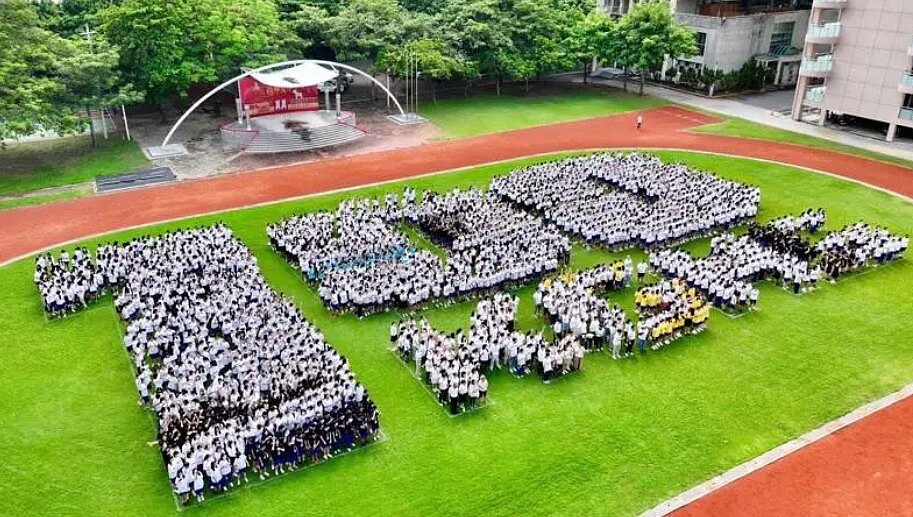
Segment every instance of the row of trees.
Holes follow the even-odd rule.
[[[68,133],[81,129],[87,124],[82,114],[94,108],[139,102],[144,96],[128,81],[124,80],[120,70],[120,53],[103,39],[80,38],[65,38],[48,29],[33,6],[24,1],[0,2],[0,140],[29,134],[42,129]]]
[[[96,107],[143,101],[163,105],[175,100],[196,84],[213,83],[235,74],[240,66],[257,66],[287,59],[331,55],[340,60],[367,60],[376,71],[402,76],[409,56],[414,56],[424,78],[435,81],[488,78],[500,87],[503,80],[530,81],[550,72],[587,68],[594,58],[616,62],[626,68],[652,72],[662,67],[665,56],[692,55],[696,50],[693,33],[674,24],[667,0],[647,0],[619,20],[595,12],[592,0],[64,0],[59,5],[18,0],[3,0],[0,11],[0,139],[30,133],[39,127],[67,133],[81,126],[80,111]]]

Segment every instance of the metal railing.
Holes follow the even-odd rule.
[[[842,25],[839,21],[832,23],[828,23],[821,25],[809,25],[807,33],[807,37],[816,38],[835,38],[839,36]]]
[[[815,87],[811,87],[806,90],[805,93],[804,99],[809,102],[814,103],[820,103],[824,101],[826,86],[817,86]]]
[[[815,59],[803,59],[801,66],[801,71],[814,72],[830,72],[833,68],[833,56],[829,54],[828,55],[820,56]]]
[[[913,87],[913,74],[906,72],[901,76],[901,80],[900,81],[901,85],[908,87]]]

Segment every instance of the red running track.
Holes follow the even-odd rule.
[[[713,118],[677,107],[664,107],[645,112],[645,125],[642,131],[635,130],[634,114],[591,119],[390,151],[184,182],[163,186],[90,197],[0,212],[0,264],[63,243],[124,228],[382,181],[401,179],[428,173],[544,153],[597,148],[673,148],[721,153],[776,161],[828,172],[913,197],[913,170],[834,152],[814,151],[794,145],[688,132],[693,127],[713,122]]]
[[[704,497],[674,513],[675,517],[729,516],[766,517],[850,516],[854,517],[913,516],[913,416],[913,398],[908,398],[842,429]]]

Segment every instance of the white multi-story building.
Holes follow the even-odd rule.
[[[809,111],[817,111],[819,123],[823,124],[828,113],[848,115],[885,124],[888,141],[894,139],[898,126],[913,128],[913,0],[814,0],[811,18],[805,45],[799,83],[793,105],[793,117],[799,121]]]
[[[800,50],[804,44],[805,28],[808,23],[810,10],[807,1],[789,0],[738,0],[734,1],[678,0],[673,2],[674,16],[677,21],[695,31],[699,50],[696,56],[678,61],[679,68],[708,68],[726,72],[738,69],[753,58],[771,69],[774,85],[787,86],[797,83],[800,61]]]
[[[727,72],[738,69],[753,58],[771,69],[775,85],[791,85],[797,82],[805,31],[808,24],[811,0],[670,0],[675,20],[695,31],[698,45],[698,54],[689,58],[676,60],[676,66],[680,72],[687,68],[700,69],[708,68]],[[598,0],[600,10],[613,15],[624,15],[638,0]]]

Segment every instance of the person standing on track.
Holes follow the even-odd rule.
[[[636,118],[636,127],[639,132],[642,128],[644,120],[644,118],[642,114],[638,114]]]

